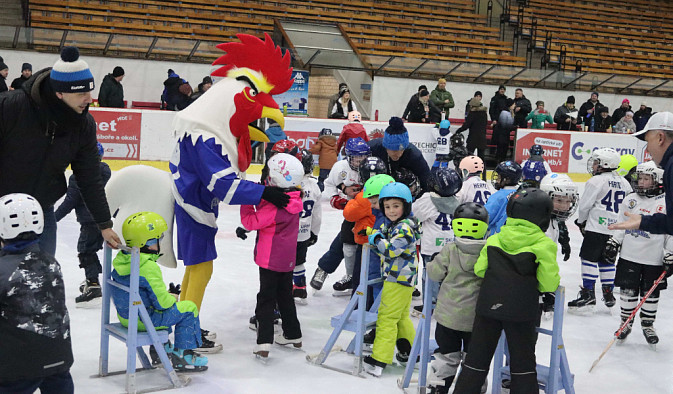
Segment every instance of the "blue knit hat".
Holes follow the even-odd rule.
[[[87,63],[83,60],[79,59],[79,50],[75,47],[64,47],[61,53],[61,57],[54,65],[50,73],[51,85],[56,92],[67,93],[75,93],[88,92],[94,90],[94,79]]]
[[[397,151],[406,149],[409,144],[409,138],[408,133],[401,118],[397,117],[391,117],[388,128],[385,131],[382,144],[387,149]]]

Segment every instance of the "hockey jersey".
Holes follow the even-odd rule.
[[[556,243],[558,243],[559,239],[559,227],[558,222],[556,218],[552,217],[550,221],[550,225],[545,233],[550,239]]]
[[[459,201],[459,204],[467,202],[474,202],[485,205],[491,195],[495,193],[495,189],[491,183],[482,180],[479,175],[471,175],[463,183],[461,190],[456,195]]]
[[[521,168],[525,168],[529,163],[529,162],[542,161],[544,165],[545,171],[546,169],[547,174],[551,174],[553,172],[548,162],[543,159],[539,160],[536,160],[537,157],[531,157],[531,159],[526,160],[522,163]]]
[[[436,156],[445,156],[449,154],[451,150],[450,141],[450,133],[442,134],[442,130],[447,130],[445,129],[433,128],[433,132],[437,143],[435,152]]]
[[[658,234],[654,234],[638,229],[634,230],[616,231],[613,238],[622,245],[620,255],[621,258],[629,261],[646,265],[661,266],[663,261],[664,253],[673,251],[673,245],[670,235]],[[666,214],[665,194],[653,197],[640,196],[636,193],[630,193],[625,199],[619,214],[619,221],[626,221],[625,211],[631,214],[650,215],[656,213],[661,213]]]
[[[321,192],[318,186],[317,179],[309,175],[304,175],[300,185],[302,192],[302,199],[303,209],[300,218],[298,238],[298,242],[302,242],[308,240],[312,233],[318,234],[320,230],[322,215]]]
[[[425,193],[417,200],[413,204],[412,209],[416,218],[422,223],[423,235],[421,239],[421,254],[431,256],[436,253],[440,252],[445,244],[453,242],[455,237],[451,224],[455,209],[458,205],[458,200],[455,196],[447,197],[442,197],[433,192]]]
[[[614,235],[615,230],[609,230],[608,226],[619,221],[619,215],[622,204],[626,196],[632,192],[632,188],[625,178],[620,176],[613,171],[592,176],[586,183],[584,191],[580,199],[578,207],[578,222],[582,223],[586,222],[586,231],[590,231],[608,235]]]
[[[340,191],[338,187],[340,184],[344,184],[345,186],[360,185],[360,181],[358,171],[351,169],[347,160],[342,160],[335,163],[324,183],[324,193],[327,198],[331,198],[337,195],[343,198],[347,198],[347,196]]]
[[[501,227],[505,224],[507,217],[506,209],[509,198],[510,195],[517,190],[517,186],[506,186],[495,192],[488,200],[485,205],[485,207],[489,213],[488,234],[491,235],[498,233]]]

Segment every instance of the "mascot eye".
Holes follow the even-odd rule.
[[[257,94],[257,92],[253,89],[249,89],[248,92],[249,96],[252,97],[256,96]]]

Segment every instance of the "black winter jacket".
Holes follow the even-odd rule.
[[[21,87],[29,78],[25,78],[23,75],[19,77],[14,79],[11,84],[11,87],[14,89],[20,89]]]
[[[520,110],[518,112],[514,112],[514,120],[517,127],[522,128],[527,128],[528,121],[525,119],[532,110],[532,106],[530,101],[524,96],[520,98],[514,100],[516,107],[520,107]]]
[[[104,78],[100,88],[98,99],[100,106],[103,107],[124,108],[124,94],[123,87],[120,82],[117,81],[112,74],[107,74]]]
[[[506,101],[507,103],[507,96],[503,94],[502,96],[497,90],[495,95],[491,98],[489,106],[489,114],[491,118],[491,121],[498,121],[501,111],[507,108]]]
[[[82,114],[78,114],[56,97],[50,85],[50,67],[36,73],[23,85],[21,90],[12,91],[0,96],[0,195],[11,193],[27,193],[36,198],[44,208],[49,208],[66,193],[67,187],[64,173],[69,164],[77,179],[84,200],[96,223],[102,228],[112,228],[112,223],[99,168],[99,158],[96,136],[96,126],[93,118],[87,111]]]
[[[643,130],[652,115],[652,108],[646,106],[645,110],[639,110],[635,112],[633,120],[636,125],[636,131],[638,131]]]
[[[76,213],[77,222],[84,224],[91,224],[95,223],[91,215],[82,199],[81,193],[77,184],[74,173],[69,177],[68,186],[65,198],[59,207],[55,210],[55,215],[57,222],[70,213],[74,208]],[[104,185],[107,183],[111,176],[111,171],[108,165],[104,162],[100,162],[100,173]]]
[[[570,118],[569,114],[576,111],[573,108],[572,112],[565,104],[558,107],[556,111],[553,119],[557,126],[557,130],[568,130],[577,131],[577,119],[575,123],[570,122],[566,122],[566,119]]]
[[[420,151],[415,145],[411,144],[407,147],[399,160],[395,161],[389,159],[386,148],[382,145],[383,139],[379,138],[368,142],[371,149],[371,155],[379,158],[384,161],[388,170],[388,174],[392,174],[396,170],[401,167],[408,169],[417,177],[424,191],[427,191],[429,186],[428,183],[430,176],[430,170],[428,164]]]
[[[0,253],[0,352],[3,356],[0,362],[0,383],[25,379],[35,379],[67,371],[73,363],[69,318],[66,306],[64,284],[60,266],[53,257],[41,252],[38,244],[35,242],[19,251],[9,251],[12,247],[5,247]]]
[[[612,126],[617,125],[615,124],[624,117],[628,111],[632,111],[631,105],[627,108],[626,109],[620,106],[613,112],[612,119]]]
[[[428,101],[429,113],[429,119],[425,120],[425,110],[424,106],[419,99],[414,101],[410,100],[409,105],[405,111],[406,114],[408,110],[408,121],[416,123],[439,123],[441,120],[441,110],[434,104],[430,101]]]
[[[487,121],[488,123],[486,111],[470,111],[465,122],[456,132],[460,132],[469,129],[469,133],[467,139],[467,146],[473,150],[474,148],[479,149],[485,149],[487,144],[486,137]]]
[[[578,112],[578,123],[582,123],[582,120],[584,120],[585,125],[590,125],[590,120],[593,115],[597,115],[601,107],[606,107],[599,101],[597,101],[596,104],[592,103],[590,99],[583,103]],[[594,109],[593,114],[591,115],[587,113],[589,109]],[[591,131],[593,130],[588,130]]]

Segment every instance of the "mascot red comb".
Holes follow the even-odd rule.
[[[257,205],[263,199],[279,207],[287,206],[290,197],[277,188],[264,186],[240,178],[250,165],[252,153],[251,140],[268,141],[265,134],[249,124],[261,118],[270,118],[284,128],[284,119],[271,95],[286,92],[293,84],[289,53],[283,54],[266,33],[264,41],[250,35],[238,34],[239,42],[224,43],[216,46],[227,53],[215,61],[213,65],[223,65],[211,75],[225,78],[215,84],[194,103],[176,115],[173,125],[178,140],[170,162],[170,168],[173,178],[173,191],[177,229],[178,257],[187,265],[182,284],[181,300],[192,300],[201,310],[201,303],[213,269],[213,261],[216,257],[215,240],[219,203],[239,205]],[[205,331],[201,352],[221,351],[221,345],[216,345],[208,339],[215,339]]]

